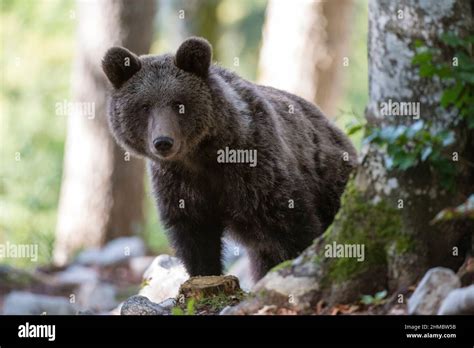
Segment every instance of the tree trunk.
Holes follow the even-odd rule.
[[[419,70],[412,62],[416,40],[421,39],[427,46],[440,49],[445,58],[453,54],[448,47],[440,44],[440,33],[466,34],[472,31],[472,21],[470,3],[460,0],[442,4],[426,3],[415,0],[399,1],[396,5],[390,0],[371,1],[369,7],[369,102],[366,112],[367,124],[377,127],[404,124],[409,125],[417,121],[410,117],[385,116],[381,114],[381,103],[386,103],[390,100],[398,102],[415,102],[420,104],[420,119],[430,126],[431,132],[442,131],[456,114],[456,110],[448,111],[440,107],[441,92],[448,87],[446,82],[435,78],[420,78]],[[401,250],[395,246],[397,241],[387,248],[388,284],[391,290],[405,288],[418,280],[429,267],[444,266],[456,269],[463,263],[465,253],[468,246],[469,224],[456,222],[434,225],[430,223],[437,213],[446,207],[457,206],[465,201],[473,189],[472,170],[465,162],[452,160],[457,172],[455,192],[450,192],[443,187],[436,172],[426,165],[419,165],[406,171],[385,169],[381,160],[384,154],[377,146],[370,146],[363,160],[363,165],[357,176],[358,189],[365,192],[366,201],[385,201],[400,212],[400,229],[397,235],[411,243]],[[452,145],[447,155],[451,158],[451,153],[457,152],[461,158],[472,158],[472,133],[459,128],[456,132],[456,143]]]
[[[82,109],[76,107],[68,116],[68,131],[65,150],[64,169],[61,191],[54,251],[54,262],[63,265],[78,249],[86,247],[97,247],[109,240],[119,236],[130,235],[139,231],[143,224],[143,181],[144,165],[141,159],[132,158],[117,146],[109,131],[106,117],[108,84],[101,68],[101,60],[106,50],[112,46],[123,46],[138,54],[148,53],[152,41],[155,0],[139,0],[132,4],[125,0],[106,0],[94,2],[77,1],[77,15],[78,23],[76,60],[72,78],[73,99],[76,106],[81,105]]]
[[[219,2],[218,0],[207,0],[203,1],[197,0],[182,0],[177,3],[178,9],[184,10],[184,35],[183,40],[190,36],[200,36],[206,38],[214,48],[213,55],[213,61],[220,61],[219,49],[216,49],[218,46],[218,40],[221,35],[220,28],[217,16],[217,9]]]
[[[341,83],[343,63],[343,57],[350,56],[347,40],[351,25],[350,18],[353,7],[352,0],[313,1],[312,0],[293,2],[270,0],[268,4],[263,34],[263,45],[260,53],[259,72],[259,83],[288,91],[318,104],[327,115],[334,115],[336,111],[336,105],[341,93]]]

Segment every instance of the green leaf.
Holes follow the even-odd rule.
[[[370,295],[363,295],[361,298],[361,302],[366,305],[368,305],[373,304],[374,300],[374,297]]]
[[[445,137],[443,138],[442,142],[443,146],[448,146],[454,143],[455,141],[455,136],[453,131],[449,131]]]
[[[460,95],[463,89],[463,85],[462,83],[458,81],[454,86],[445,90],[442,95],[440,103],[443,108],[447,108],[450,105],[454,104]]]
[[[362,124],[357,124],[359,125],[354,125],[349,127],[348,130],[347,134],[350,135],[352,135],[358,132],[364,128],[364,125]]]
[[[432,148],[431,146],[427,146],[422,152],[421,156],[421,160],[424,161],[429,157],[432,152]]]
[[[415,54],[412,60],[412,64],[425,65],[432,62],[433,54],[431,51],[424,51]]]
[[[377,300],[381,300],[387,296],[387,291],[385,290],[378,292],[375,294],[375,299]]]
[[[432,77],[435,73],[436,70],[434,66],[432,65],[423,65],[421,66],[420,67],[420,76],[423,77]]]
[[[471,84],[474,84],[474,73],[464,72],[459,72],[457,75],[459,79],[460,79]]]
[[[420,48],[425,46],[425,42],[419,39],[416,39],[414,42],[415,49],[416,48]]]
[[[178,307],[173,307],[171,313],[173,315],[184,315],[184,313],[182,309]]]
[[[463,40],[456,35],[452,33],[446,33],[442,35],[441,36],[441,41],[448,45],[453,47],[462,46],[464,45],[464,40]]]
[[[187,303],[187,307],[186,309],[187,315],[194,315],[195,313],[195,306],[194,308],[195,301],[194,299],[190,299]]]

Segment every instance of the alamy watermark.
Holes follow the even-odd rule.
[[[95,102],[71,102],[66,100],[64,100],[55,104],[55,111],[56,115],[61,116],[65,116],[76,115],[84,117],[87,117],[87,119],[95,119]]]
[[[363,262],[365,259],[365,244],[342,244],[334,242],[331,244],[326,244],[324,248],[325,249],[324,256],[328,258],[355,258],[359,262]]]
[[[41,325],[35,324],[31,324],[27,321],[24,325],[19,325],[18,330],[18,338],[46,338],[50,341],[55,341],[55,324],[47,324]]]
[[[420,118],[420,102],[414,102],[392,101],[392,99],[389,99],[388,102],[380,102],[380,111],[382,116],[400,116],[411,117],[416,120]]]
[[[38,244],[17,244],[11,243],[7,241],[5,244],[0,244],[0,260],[7,258],[29,258],[31,262],[38,262]]]
[[[257,150],[245,149],[229,149],[229,147],[225,147],[225,149],[221,149],[217,151],[217,163],[248,163],[250,167],[255,167],[257,164]]]

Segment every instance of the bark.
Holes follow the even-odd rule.
[[[327,115],[334,115],[336,111],[336,105],[342,89],[341,83],[343,68],[343,57],[350,56],[349,47],[347,41],[350,30],[350,18],[353,8],[352,0],[313,1],[312,0],[293,2],[270,0],[267,9],[263,33],[263,45],[260,53],[259,72],[259,83],[288,91],[318,104]]]
[[[98,247],[110,239],[138,232],[143,223],[143,181],[144,165],[141,159],[132,158],[117,146],[109,131],[106,117],[108,84],[101,68],[101,60],[106,50],[112,46],[123,46],[138,54],[148,53],[152,41],[155,1],[143,0],[135,1],[132,6],[127,0],[106,0],[94,2],[77,1],[77,18],[78,22],[76,59],[72,79],[73,101],[77,103],[85,103],[94,107],[94,115],[74,112],[68,115],[67,136],[65,151],[63,179],[61,189],[54,253],[54,263],[63,264],[79,249],[86,247]]]

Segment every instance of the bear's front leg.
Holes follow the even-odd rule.
[[[176,251],[176,255],[183,262],[188,273],[191,276],[222,275],[221,253],[222,243],[221,239],[223,231],[220,227],[203,224],[199,225],[184,222],[180,222],[170,227],[168,233],[172,244]]]

